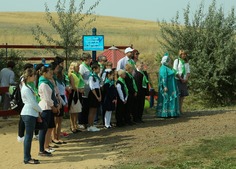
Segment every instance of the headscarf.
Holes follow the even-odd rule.
[[[162,56],[161,64],[167,65],[169,61],[169,53],[165,53],[163,57]]]

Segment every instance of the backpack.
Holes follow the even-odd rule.
[[[24,105],[24,104],[21,97],[21,92],[20,85],[18,84],[13,88],[13,92],[14,93],[10,94],[10,106],[11,110],[14,110],[18,112],[19,113],[20,113]]]

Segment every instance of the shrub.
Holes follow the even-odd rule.
[[[195,14],[191,22],[189,18],[190,10],[190,6],[188,5],[184,12],[184,25],[179,24],[179,17],[178,12],[174,20],[173,18],[170,25],[165,21],[159,24],[161,28],[161,43],[163,50],[168,51],[176,56],[179,49],[184,49],[189,51],[191,55],[190,61],[191,71],[191,77],[190,84],[192,93],[193,92],[194,96],[204,100],[206,104],[214,106],[219,105],[228,105],[235,96],[236,82],[236,35],[235,37],[236,20],[233,6],[227,17],[226,18],[222,6],[218,10],[216,7],[216,1],[213,0],[206,13],[203,12],[204,7],[203,2]]]

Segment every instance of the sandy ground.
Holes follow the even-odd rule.
[[[39,146],[38,141],[34,140],[32,144],[32,148],[31,153],[32,157],[40,160],[41,164],[35,165],[23,164],[23,143],[19,143],[16,139],[17,135],[17,129],[18,117],[12,117],[7,120],[0,119],[0,145],[1,149],[0,158],[0,169],[19,169],[32,168],[43,169],[47,168],[60,169],[95,169],[104,168],[104,166],[109,166],[113,165],[116,157],[116,151],[110,151],[109,147],[107,147],[98,140],[104,139],[103,135],[107,135],[105,130],[98,133],[94,133],[85,131],[81,133],[71,134],[66,138],[62,138],[68,143],[59,146],[53,154],[53,157],[39,157],[38,154]],[[64,120],[64,125],[68,125],[68,120]]]
[[[38,157],[38,141],[34,140],[32,147],[32,157],[40,160],[41,164],[37,165],[27,165],[23,164],[23,144],[16,142],[18,117],[12,117],[7,120],[0,119],[0,145],[1,149],[0,158],[0,169],[24,169],[32,168],[43,169],[47,168],[54,169],[96,169],[107,168],[112,169],[119,164],[134,163],[142,163],[140,164],[151,163],[157,165],[167,157],[156,153],[152,150],[157,147],[164,149],[167,147],[180,147],[186,143],[190,143],[203,138],[213,138],[228,135],[236,136],[236,110],[211,110],[209,111],[197,111],[185,113],[182,117],[174,119],[162,119],[156,118],[154,113],[145,114],[144,119],[145,123],[133,126],[129,126],[122,128],[103,129],[99,132],[89,132],[85,131],[74,134],[70,133],[69,137],[63,139],[68,143],[60,146],[53,154],[53,157]],[[64,119],[63,126],[63,130],[68,132],[69,121]]]

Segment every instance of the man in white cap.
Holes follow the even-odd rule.
[[[135,63],[132,58],[133,52],[132,54],[133,50],[131,47],[129,47],[125,49],[125,54],[126,56],[122,58],[118,61],[116,71],[120,70],[121,69],[125,70],[125,65],[128,63],[132,64],[133,66]]]

